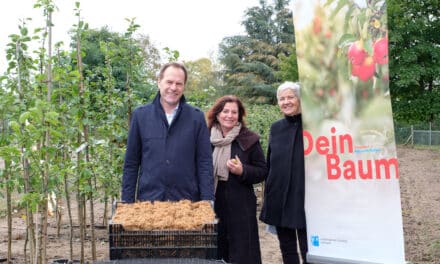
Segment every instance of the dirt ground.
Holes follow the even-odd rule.
[[[418,149],[410,147],[399,146],[397,150],[399,162],[402,208],[405,242],[405,255],[407,260],[415,264],[440,264],[440,150]],[[47,253],[50,264],[55,259],[64,259],[69,257],[69,231],[67,215],[63,216],[60,238],[56,236],[56,226],[54,217],[50,219]],[[282,263],[277,238],[273,235],[264,231],[265,225],[260,222],[260,236],[263,264],[277,264]],[[102,225],[103,205],[97,202],[95,206],[96,220],[97,260],[109,260],[108,236],[106,227]],[[17,211],[14,215],[13,224],[13,251],[14,263],[24,263],[23,252],[25,233],[25,223],[21,212]],[[7,220],[3,216],[0,220],[0,263],[6,257],[7,243]],[[74,259],[79,259],[79,237],[74,237]],[[87,244],[85,255],[91,259],[90,244]],[[75,227],[76,234],[79,227]],[[76,215],[76,210],[72,211]]]

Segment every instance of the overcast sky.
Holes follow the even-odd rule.
[[[136,22],[142,26],[138,32],[149,36],[157,48],[168,47],[172,49],[179,50],[182,60],[193,60],[203,57],[208,57],[212,52],[216,52],[222,37],[244,33],[244,28],[240,25],[244,17],[244,12],[248,7],[259,6],[259,0],[80,0],[81,18],[89,24],[90,28],[100,28],[105,25],[109,26],[111,31],[124,32],[129,25],[124,18],[131,18],[136,17]],[[5,52],[6,44],[10,41],[8,35],[17,33],[20,19],[31,17],[32,21],[28,28],[32,29],[43,26],[42,9],[33,9],[34,0],[9,0],[3,3],[3,11],[0,17],[0,72],[3,73],[5,69]],[[54,0],[59,9],[54,13],[53,20],[54,24],[53,33],[54,43],[63,40],[66,44],[69,40],[68,31],[77,20],[74,14],[75,0]]]

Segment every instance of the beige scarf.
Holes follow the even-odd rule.
[[[223,137],[222,132],[219,125],[214,125],[211,129],[211,134],[210,139],[211,143],[214,147],[213,155],[213,159],[215,182],[216,187],[218,180],[224,181],[228,180],[229,171],[226,165],[227,161],[231,158],[231,143],[238,135],[241,129],[241,123],[239,123],[231,129],[225,137]]]

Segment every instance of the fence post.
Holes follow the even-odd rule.
[[[432,139],[432,122],[429,122],[429,144],[431,147]]]
[[[411,144],[413,147],[414,143],[414,132],[413,125],[411,125]]]

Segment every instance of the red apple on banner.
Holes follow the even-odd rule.
[[[353,64],[352,67],[352,75],[357,77],[361,80],[365,82],[372,78],[374,76],[375,70],[375,63],[373,57],[369,57],[365,58],[365,59],[361,65],[357,65]]]
[[[374,49],[374,53],[373,57],[375,62],[382,65],[388,63],[388,39],[386,38],[379,38],[375,43],[373,49]]]
[[[321,32],[322,28],[322,24],[321,20],[317,15],[313,20],[313,30],[315,34],[317,34]]]
[[[352,43],[348,50],[348,54],[347,54],[350,61],[353,65],[359,65],[363,63],[368,54],[364,49],[361,41],[357,41]]]

